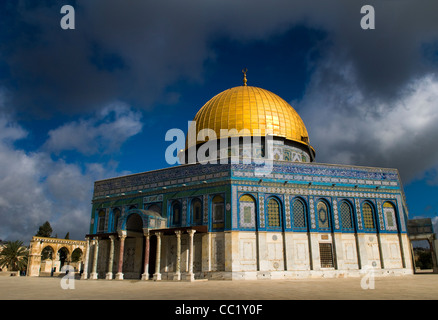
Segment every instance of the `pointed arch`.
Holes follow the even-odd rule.
[[[215,229],[222,228],[224,227],[225,217],[225,201],[223,196],[221,195],[214,195],[211,201],[212,215],[213,228]]]
[[[181,226],[182,222],[182,217],[181,202],[178,200],[174,200],[171,204],[171,209],[170,207],[171,213],[171,224],[174,226]]]
[[[345,200],[341,200],[339,206],[339,210],[341,222],[342,229],[345,231],[353,231],[354,229],[353,211],[353,207],[351,203],[347,200],[343,199]]]
[[[257,207],[255,198],[252,195],[248,194],[243,194],[239,199],[239,211],[240,223],[240,227],[247,228],[256,228],[256,217]]]
[[[297,197],[292,200],[291,207],[292,216],[293,224],[294,229],[302,230],[307,228],[308,225],[306,211],[307,213],[307,208],[305,200],[300,197]]]
[[[280,228],[282,219],[281,218],[281,203],[279,199],[275,197],[269,197],[267,200],[267,226],[271,228]]]
[[[192,225],[201,225],[203,220],[203,204],[200,198],[196,197],[197,198],[193,198],[190,203],[190,212],[192,221]]]
[[[362,212],[364,227],[367,230],[377,230],[376,225],[375,212],[374,207],[370,202],[366,201],[364,201],[361,208]]]
[[[325,229],[327,230],[331,228],[330,207],[329,203],[324,199],[319,199],[317,203],[317,209],[318,225],[320,229]]]
[[[396,231],[398,230],[397,215],[396,207],[393,203],[389,201],[385,201],[383,205],[383,212],[387,230]]]
[[[117,232],[117,231],[119,227],[119,223],[121,216],[121,211],[119,207],[113,209],[113,232]]]
[[[105,232],[105,227],[106,213],[106,209],[100,209],[97,214],[97,233],[101,233]]]

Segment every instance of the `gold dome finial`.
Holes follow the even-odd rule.
[[[247,81],[246,74],[248,70],[249,69],[245,68],[241,70],[243,71],[242,72],[244,75],[244,80],[243,78],[244,86],[247,86]]]

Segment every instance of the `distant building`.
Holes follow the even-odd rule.
[[[434,273],[438,273],[437,250],[437,241],[436,236],[434,232],[431,218],[423,218],[419,219],[414,219],[408,220],[407,225],[408,229],[408,233],[411,243],[415,241],[426,241],[429,247],[428,251],[429,251],[431,258],[432,266],[432,270]],[[417,261],[418,257],[416,255],[414,261]]]

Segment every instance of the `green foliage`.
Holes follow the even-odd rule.
[[[36,234],[36,236],[45,237],[51,237],[53,230],[49,222],[47,221],[42,225],[40,226],[38,231]]]
[[[428,250],[420,251],[419,250],[418,257],[416,262],[416,266],[421,269],[431,269],[433,268],[431,252]]]
[[[11,271],[18,271],[23,270],[27,267],[28,257],[28,248],[24,247],[22,241],[16,240],[18,241],[8,241],[0,253],[0,267],[7,267]]]
[[[41,259],[44,260],[50,259],[51,260],[53,256],[53,249],[49,246],[45,247],[42,251],[42,255],[41,253],[42,256]]]
[[[74,250],[71,256],[71,262],[77,262],[81,260],[82,255],[82,251],[77,249],[75,250]]]

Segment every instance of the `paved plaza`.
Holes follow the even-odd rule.
[[[54,300],[58,299],[65,300],[187,300],[313,300],[321,299],[338,300],[348,299],[359,300],[403,299],[416,300],[438,299],[438,275],[432,274],[419,274],[417,275],[390,277],[375,277],[374,282],[361,278],[341,278],[290,280],[228,281],[200,281],[188,282],[124,280],[76,280],[71,283],[62,278],[50,277],[0,277],[0,300]],[[62,289],[70,286],[74,285],[74,289]]]

